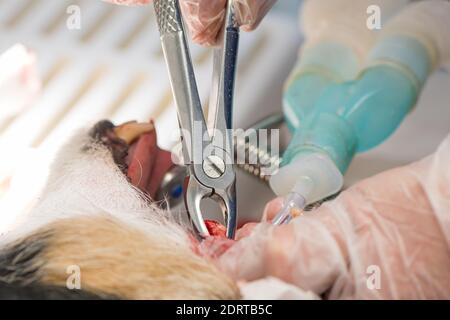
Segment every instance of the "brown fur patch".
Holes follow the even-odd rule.
[[[178,246],[174,243],[163,238],[150,235],[122,223],[110,217],[100,216],[96,217],[85,217],[60,220],[49,225],[44,229],[51,230],[52,236],[39,259],[44,259],[41,271],[43,283],[65,287],[69,276],[66,272],[68,267],[74,265],[79,266],[81,271],[81,288],[93,292],[100,292],[128,299],[240,299],[240,294],[236,284],[214,267],[212,263],[196,255],[186,246]]]

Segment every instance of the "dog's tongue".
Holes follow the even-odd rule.
[[[161,149],[157,147],[156,155],[154,160],[153,169],[151,174],[151,178],[147,185],[147,192],[154,200],[157,193],[166,174],[174,165],[172,161],[172,156],[171,152]]]
[[[157,135],[155,130],[143,134],[130,146],[126,162],[128,165],[127,175],[131,183],[142,191],[147,193],[153,200],[165,175],[173,165],[170,152],[160,149],[157,145]]]
[[[153,131],[141,135],[136,142],[131,145],[129,149],[127,158],[128,168],[127,174],[132,184],[141,190],[145,190],[149,182],[153,168],[157,151],[156,133]]]

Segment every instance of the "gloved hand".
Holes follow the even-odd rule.
[[[450,298],[450,135],[433,155],[413,164],[385,172],[363,181],[345,191],[335,200],[325,204],[315,211],[296,218],[290,224],[277,227],[261,222],[249,235],[235,243],[218,258],[218,265],[237,280],[251,281],[273,276],[307,291],[311,291],[329,299],[348,298],[412,299],[433,298]],[[277,200],[268,205],[266,214],[269,219],[274,216],[282,203]]]
[[[215,44],[224,19],[226,4],[226,0],[180,0],[180,4],[185,18],[185,21],[190,31],[193,40],[199,44],[211,46]],[[277,0],[235,0],[236,12],[237,19],[243,30],[250,31],[256,28],[266,14]],[[103,0],[108,2],[127,5],[144,4],[150,3],[152,0]]]
[[[188,26],[193,40],[198,43],[204,45],[214,45],[217,39],[218,34],[222,26],[225,13],[226,0],[181,0],[180,3]],[[274,4],[277,0],[235,0],[236,15],[237,19],[243,30],[250,31],[254,29],[258,26],[262,19]]]

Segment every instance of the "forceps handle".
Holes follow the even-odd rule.
[[[232,129],[232,121],[234,89],[239,43],[239,26],[236,20],[234,9],[234,0],[228,0],[224,25],[220,35],[220,44],[222,45],[214,50],[213,69],[214,71],[213,76],[212,87],[209,104],[209,116],[208,123],[209,127],[225,133],[227,129]]]
[[[165,34],[176,33],[184,30],[183,25],[182,16],[179,7],[178,0],[154,0],[154,7],[156,14],[157,22],[158,26],[161,36],[164,36]]]
[[[184,28],[183,20],[178,0],[153,0],[157,21],[160,34],[162,47],[168,70],[173,94],[177,110],[180,126],[182,130],[183,147],[183,153],[185,164],[194,163],[202,163],[203,147],[202,143],[192,143],[194,138],[194,124],[196,130],[201,133],[206,132],[207,130],[197,86],[188,44]]]

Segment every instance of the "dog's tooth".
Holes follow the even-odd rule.
[[[154,126],[153,123],[140,123],[133,121],[135,122],[128,122],[116,127],[114,130],[117,136],[121,139],[130,144],[136,140],[139,136],[143,134],[148,133],[154,130]]]

